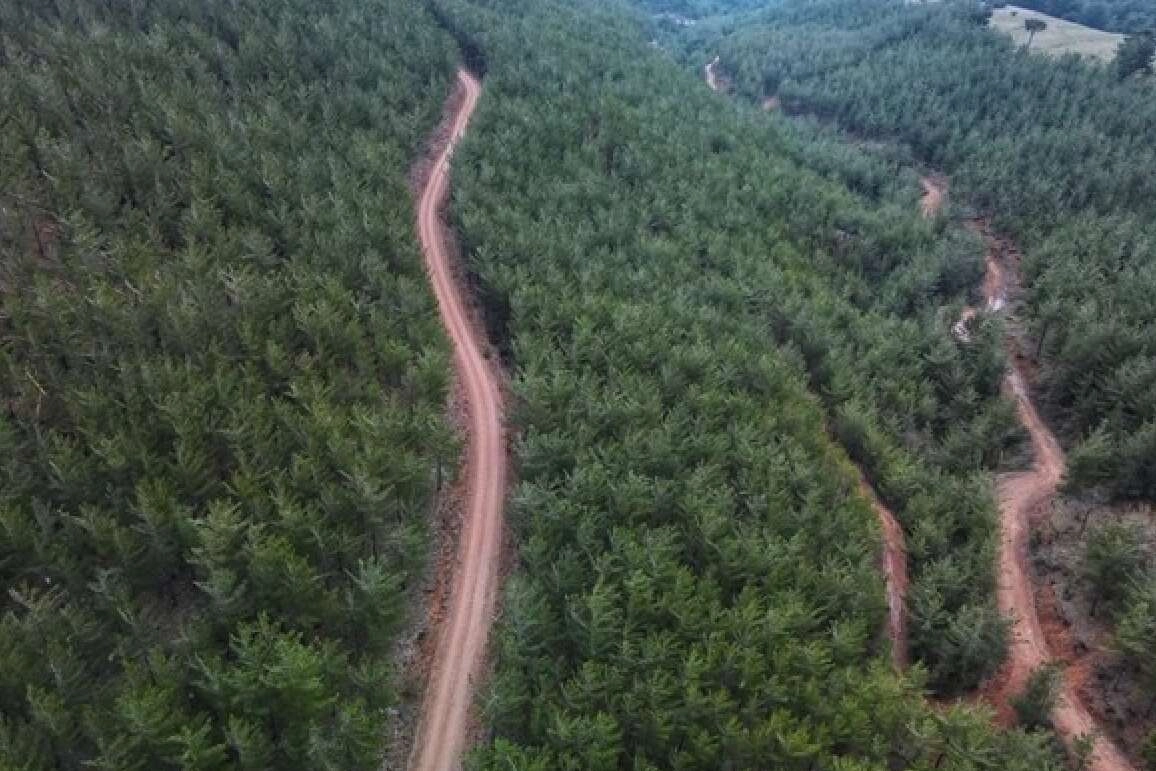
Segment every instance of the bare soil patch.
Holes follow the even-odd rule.
[[[930,175],[920,178],[922,193],[920,204],[921,214],[926,218],[933,218],[942,212],[947,196],[948,186],[946,178],[941,175]]]

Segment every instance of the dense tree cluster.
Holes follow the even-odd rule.
[[[1129,36],[1120,44],[1114,64],[1117,76],[1121,81],[1137,74],[1146,75],[1151,75],[1153,71],[1154,59],[1156,59],[1156,33],[1149,32],[1144,34]]]
[[[97,3],[80,0],[4,0],[0,10],[0,376],[0,766],[11,769],[373,769],[381,764],[385,710],[395,705],[390,647],[406,611],[406,589],[423,563],[425,528],[438,469],[456,454],[442,415],[449,359],[415,246],[406,172],[439,113],[456,55],[454,45],[415,0],[155,0]]]
[[[1152,83],[1139,78],[1118,82],[1108,70],[1071,56],[1059,61],[1015,54],[1007,41],[976,24],[969,4],[922,6],[866,0],[791,2],[728,26],[713,24],[709,33],[733,32],[700,44],[722,52],[723,67],[752,99],[775,93],[789,110],[814,112],[862,135],[901,138],[919,160],[951,172],[956,190],[1025,246],[1026,310],[1031,332],[1042,353],[1041,383],[1047,410],[1073,448],[1070,481],[1075,489],[1104,485],[1119,497],[1156,497],[1156,306],[1149,300],[1156,291],[1156,154],[1149,137],[1156,115]]]
[[[497,636],[496,678],[484,703],[494,737],[474,760],[478,768],[1051,768],[1055,762],[1034,736],[994,733],[971,710],[932,711],[919,698],[928,676],[945,692],[973,682],[1001,659],[1002,625],[992,609],[993,502],[978,473],[1013,440],[997,387],[1001,370],[995,329],[973,347],[956,345],[940,304],[955,303],[979,276],[978,247],[959,232],[918,218],[914,179],[888,186],[889,161],[828,161],[819,174],[802,163],[821,154],[792,131],[716,97],[647,43],[646,20],[613,0],[441,0],[439,11],[483,49],[488,67],[485,96],[455,162],[454,212],[471,270],[516,371],[519,477],[509,515],[519,553]],[[903,501],[917,578],[913,610],[925,667],[899,678],[886,665],[879,534],[835,433],[856,447],[889,499]]]
[[[1097,526],[1089,534],[1084,559],[1084,573],[1092,588],[1098,614],[1106,612],[1115,625],[1115,647],[1135,674],[1138,688],[1148,696],[1156,692],[1156,616],[1156,547],[1143,529],[1134,523],[1109,522]],[[1148,701],[1146,718],[1151,718],[1156,706],[1156,701]],[[1153,744],[1156,748],[1156,732]]]

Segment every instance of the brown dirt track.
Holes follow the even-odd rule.
[[[438,137],[442,143],[421,192],[418,210],[418,233],[443,323],[453,345],[456,373],[465,396],[468,432],[464,474],[466,494],[448,614],[441,626],[410,764],[412,771],[448,771],[459,767],[466,742],[475,683],[483,671],[486,645],[497,596],[507,462],[501,392],[497,371],[489,358],[461,286],[455,276],[440,211],[449,191],[449,162],[456,145],[465,132],[480,95],[480,82],[464,70],[458,72],[459,90],[450,101],[454,110],[448,134]]]
[[[1066,464],[1061,446],[1040,415],[1031,396],[1029,368],[1009,336],[1006,345],[1010,367],[1004,381],[1004,389],[1015,402],[1019,419],[1030,437],[1034,460],[1031,470],[1005,474],[997,482],[1001,529],[997,599],[1001,612],[1013,621],[1008,659],[999,674],[983,689],[982,697],[993,705],[1006,725],[1015,722],[1009,700],[1021,692],[1033,670],[1055,660],[1040,614],[1029,566],[1029,540],[1032,529],[1044,523],[1050,515],[1050,506],[1064,475]],[[1056,732],[1071,752],[1081,736],[1095,737],[1094,753],[1087,767],[1089,771],[1132,771],[1132,765],[1111,741],[1104,737],[1080,697],[1074,679],[1066,672],[1052,717]],[[981,222],[973,222],[971,226],[983,235],[986,247],[986,271],[983,289],[987,312],[998,312],[1006,308],[1011,282],[1016,280],[1015,250],[1006,242],[991,234]],[[968,342],[968,325],[978,314],[975,309],[966,308],[954,331],[962,342]],[[1004,264],[1009,257],[1014,264]]]

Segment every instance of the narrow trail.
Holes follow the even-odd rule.
[[[1018,417],[1030,437],[1034,460],[1032,470],[1001,475],[997,483],[1001,530],[997,600],[1001,613],[1013,620],[1008,662],[982,695],[996,707],[1005,722],[1012,722],[1010,699],[1021,692],[1033,670],[1054,660],[1039,614],[1029,564],[1029,541],[1032,528],[1048,520],[1050,504],[1063,478],[1067,464],[1058,440],[1042,419],[1032,399],[1026,366],[1010,337],[1004,342],[1010,364],[1004,383],[1005,392],[1015,401]],[[1055,730],[1071,752],[1080,736],[1095,737],[1094,753],[1087,768],[1091,771],[1133,771],[1133,767],[1116,746],[1102,734],[1070,679],[1065,675],[1053,716]],[[984,236],[986,270],[983,291],[987,312],[999,312],[1006,307],[1011,283],[1019,280],[1000,258],[1007,246],[984,230],[982,223],[973,222],[971,226]],[[966,308],[954,330],[961,342],[970,341],[968,325],[979,313],[973,308]]]
[[[946,199],[947,185],[945,178],[936,175],[922,177],[920,181],[923,192],[920,203],[921,213],[926,218],[936,217],[942,210]]]
[[[887,635],[891,645],[892,664],[897,671],[903,671],[909,665],[909,646],[906,601],[909,579],[907,569],[907,554],[904,534],[901,526],[893,513],[879,498],[862,469],[856,464],[859,475],[859,486],[861,494],[868,500],[879,521],[883,538],[882,569],[885,581],[888,607]],[[714,92],[723,92],[726,88],[724,79],[716,73],[721,58],[717,56],[703,68],[707,85]],[[773,96],[763,103],[763,110],[776,109],[779,101]]]
[[[716,93],[724,91],[724,87],[720,78],[717,73],[717,69],[721,58],[717,56],[705,66],[704,71],[706,82],[709,88]]]
[[[450,100],[457,105],[448,131],[422,189],[418,209],[418,233],[442,320],[453,346],[456,372],[465,394],[468,431],[465,467],[465,500],[449,612],[441,627],[410,763],[411,771],[450,771],[461,766],[474,684],[483,670],[486,643],[496,603],[503,503],[506,480],[506,446],[503,423],[501,394],[496,371],[484,354],[477,325],[472,322],[462,288],[455,278],[440,212],[449,191],[449,162],[457,143],[464,134],[480,94],[480,82],[464,70],[458,70],[458,93]]]
[[[870,503],[879,521],[884,541],[884,550],[882,564],[886,586],[888,607],[888,637],[891,643],[892,664],[897,671],[904,671],[909,664],[909,644],[907,626],[906,597],[909,584],[907,569],[907,555],[903,530],[894,515],[880,500],[860,468],[860,492]]]

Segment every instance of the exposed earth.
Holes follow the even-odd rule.
[[[463,69],[458,74],[459,92],[449,100],[454,109],[449,132],[437,135],[440,146],[421,193],[418,214],[419,237],[444,326],[453,346],[456,374],[462,386],[466,411],[466,454],[463,472],[465,490],[456,558],[449,567],[453,574],[448,613],[441,621],[420,723],[409,764],[412,771],[443,771],[458,768],[465,748],[475,684],[484,670],[485,649],[496,602],[501,551],[502,516],[507,470],[506,445],[498,374],[470,310],[462,284],[456,277],[440,211],[449,192],[449,161],[468,124],[480,94],[480,82]]]

